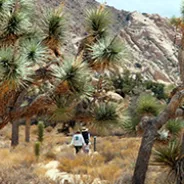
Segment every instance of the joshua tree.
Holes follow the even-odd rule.
[[[57,121],[65,121],[75,117],[75,112],[76,106],[84,101],[88,101],[92,99],[92,103],[87,104],[92,107],[94,103],[101,96],[93,90],[100,87],[101,79],[97,87],[93,82],[94,73],[102,74],[106,71],[110,72],[112,67],[122,66],[126,53],[124,52],[125,48],[117,39],[117,37],[111,38],[106,38],[107,32],[107,28],[109,24],[108,12],[101,5],[99,8],[87,11],[87,30],[89,34],[84,41],[82,47],[80,47],[78,57],[72,58],[64,59],[60,50],[63,42],[65,29],[65,20],[63,12],[63,5],[56,9],[43,10],[43,17],[41,14],[39,22],[36,21],[36,15],[33,9],[33,1],[29,0],[0,0],[0,20],[1,24],[0,33],[0,68],[1,72],[0,79],[0,88],[1,92],[0,97],[0,128],[3,128],[8,122],[12,122],[12,146],[18,145],[18,120],[22,119],[26,119],[26,141],[29,141],[30,124],[29,122],[32,116],[39,116],[43,115],[48,117]],[[116,119],[116,113],[110,111],[109,120],[112,120],[112,114]],[[95,111],[90,111],[90,115],[93,119]],[[106,115],[105,120],[109,121]],[[104,106],[102,103],[101,110]]]
[[[175,21],[178,30],[179,29],[180,30],[182,35],[180,47],[179,48],[178,57],[180,72],[180,77],[182,84],[182,85],[175,88],[171,94],[172,94],[171,99],[169,103],[165,109],[156,117],[152,119],[147,122],[147,126],[145,129],[141,144],[139,151],[137,160],[134,172],[132,184],[144,184],[145,179],[152,148],[154,143],[155,138],[157,133],[157,130],[161,128],[169,119],[174,118],[176,117],[176,113],[175,115],[177,109],[181,104],[184,97],[184,86],[183,88],[184,80],[184,25],[182,19],[177,19],[180,21]],[[182,16],[184,16],[184,5],[182,8]],[[179,184],[183,181],[179,180],[176,184]],[[183,177],[182,175],[181,178]]]

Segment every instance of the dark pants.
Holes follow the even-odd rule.
[[[82,148],[82,146],[74,146],[76,151],[76,155]]]

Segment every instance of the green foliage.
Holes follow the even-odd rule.
[[[25,15],[21,13],[13,13],[6,17],[6,25],[5,23],[3,29],[5,36],[12,35],[10,34],[15,35],[19,35],[25,32],[26,30],[25,31],[25,26],[26,26],[30,27],[29,26],[28,22],[29,23],[26,19]]]
[[[17,39],[26,35],[31,29],[31,23],[30,19],[33,14],[33,6],[32,1],[28,0],[29,1],[20,0],[16,1],[6,0],[7,1],[1,0],[0,3],[0,21],[1,25],[0,30],[0,37],[3,38],[2,42],[7,42],[8,40],[6,39]],[[12,37],[15,36],[14,38]],[[12,38],[7,38],[10,37]]]
[[[143,82],[142,78],[140,74],[137,74],[133,77],[131,74],[129,70],[125,70],[123,74],[124,75],[116,75],[112,76],[112,80],[113,84],[114,87],[116,92],[121,95],[123,94],[126,95],[137,95],[144,89],[143,86]]]
[[[72,119],[74,116],[75,112],[75,108],[74,108],[78,102],[78,100],[80,100],[81,99],[76,99],[76,96],[71,94],[67,94],[63,95],[55,95],[54,94],[53,99],[57,107],[55,111],[53,113],[50,118],[52,121],[65,122]]]
[[[161,163],[167,165],[173,169],[175,169],[176,164],[180,154],[180,145],[178,141],[174,140],[175,141],[170,141],[168,145],[169,146],[159,146],[155,148],[153,154],[154,152],[154,158],[155,162]]]
[[[160,108],[161,105],[158,103],[157,99],[152,96],[148,94],[145,94],[141,95],[138,99],[136,109],[137,114],[141,115],[148,114],[156,116],[159,112]]]
[[[111,21],[109,12],[107,10],[98,8],[96,9],[87,10],[86,14],[87,16],[86,21],[87,19],[87,30],[88,32],[96,37],[96,39],[99,39],[104,38],[107,32],[107,29]]]
[[[31,71],[29,67],[28,69],[28,63],[23,56],[16,54],[18,55],[14,56],[14,52],[12,48],[10,47],[6,48],[4,48],[0,49],[0,77],[2,81],[7,81],[7,80],[11,82],[15,85],[17,86],[21,85],[25,85],[27,81],[31,81],[30,75],[32,74],[32,69]]]
[[[40,142],[35,142],[34,149],[34,153],[37,159],[37,161],[40,155],[40,149],[41,145]]]
[[[146,88],[147,89],[151,90],[154,94],[156,98],[161,99],[165,99],[166,97],[164,90],[164,84],[158,83],[151,81],[147,81],[143,84],[145,84]]]
[[[44,124],[41,120],[38,124],[38,141],[42,143],[43,142],[44,134]]]
[[[43,39],[49,42],[47,43],[49,44],[61,44],[65,36],[66,27],[64,14],[60,11],[60,9],[57,10],[49,9],[44,13],[44,16],[41,22],[41,30],[44,38]]]
[[[166,125],[166,127],[169,131],[170,133],[174,135],[178,135],[182,128],[182,124],[183,124],[181,120],[173,119],[174,120],[169,120]]]
[[[108,102],[99,102],[99,103],[95,105],[94,112],[94,118],[93,125],[99,128],[105,129],[106,128],[110,128],[112,126],[117,126],[119,122],[119,117],[116,111],[118,106],[116,103]]]
[[[134,116],[136,117],[130,116],[129,118],[122,123],[122,127],[125,131],[127,133],[131,134],[132,132],[132,134],[136,133],[136,127],[140,121],[138,117]]]
[[[62,85],[64,82],[67,83],[69,92],[68,90],[67,92],[70,93],[77,95],[77,97],[81,98],[85,98],[87,96],[91,96],[92,92],[93,92],[93,88],[91,84],[91,74],[89,68],[88,68],[86,63],[82,63],[82,62],[66,60],[67,61],[63,61],[63,63],[59,66],[54,66],[52,72],[53,70],[53,76],[55,76],[58,81],[58,83]]]
[[[43,64],[44,63],[42,62],[47,60],[47,49],[44,47],[42,45],[38,40],[34,39],[30,40],[27,40],[23,42],[21,46],[22,52],[22,53],[29,62],[35,64],[35,63],[39,64]]]
[[[112,40],[102,39],[98,41],[93,45],[89,47],[89,51],[91,52],[91,56],[92,60],[90,63],[91,66],[96,66],[104,70],[104,69],[108,69],[111,67],[123,66],[123,61],[128,58],[128,54],[127,50],[125,46],[119,39],[115,37]]]

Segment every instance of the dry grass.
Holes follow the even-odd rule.
[[[0,165],[2,166],[6,166],[4,167],[9,166],[9,167],[12,166],[17,166],[21,165],[30,166],[34,161],[35,163],[35,159],[32,149],[28,147],[28,148],[25,149],[25,147],[18,147],[14,150],[11,150],[6,148],[4,149],[0,149],[0,158],[4,158],[0,160]]]
[[[80,180],[87,184],[91,184],[95,179],[105,180],[107,184],[131,184],[131,180],[140,143],[141,138],[120,138],[115,136],[97,137],[97,152],[93,152],[89,155],[82,153],[75,155],[73,147],[69,147],[68,144],[71,140],[71,137],[66,137],[61,134],[57,134],[55,129],[51,130],[45,132],[43,144],[41,146],[41,155],[39,161],[36,162],[33,149],[34,143],[37,138],[37,126],[31,126],[31,143],[24,143],[24,126],[20,126],[20,145],[14,149],[10,149],[9,131],[11,132],[10,126],[6,126],[3,130],[0,135],[5,146],[1,146],[0,153],[0,163],[0,178],[4,178],[8,182],[7,173],[11,171],[12,173],[9,184],[13,181],[13,184],[26,184],[24,176],[18,183],[17,172],[23,174],[36,184],[52,184],[52,182],[48,182],[41,178],[40,177],[44,176],[48,169],[41,167],[51,161],[55,160],[60,162],[58,169],[62,172],[66,172],[71,174],[74,176],[80,176]],[[167,184],[167,172],[160,167],[151,165],[149,168],[146,181],[146,184]],[[77,178],[75,184],[79,183]],[[35,180],[32,179],[34,175]],[[12,176],[16,174],[16,177]],[[13,169],[16,168],[16,171]],[[91,147],[92,150],[93,145]]]
[[[26,184],[30,183],[37,184],[54,184],[54,182],[49,180],[48,178],[40,177],[39,177],[33,173],[33,170],[30,166],[29,168],[20,166],[18,167],[2,167],[1,165],[0,172],[0,183],[3,184]]]
[[[59,168],[63,173],[63,171],[71,173],[80,174],[78,173],[86,174],[88,173],[88,169],[92,167],[96,167],[104,164],[104,159],[101,155],[97,154],[93,155],[87,155],[81,154],[77,156],[77,157],[73,155],[67,155],[67,156],[60,159],[60,164]]]

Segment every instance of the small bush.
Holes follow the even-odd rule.
[[[136,108],[137,114],[143,115],[146,114],[150,114],[155,116],[159,113],[160,107],[160,106],[157,100],[152,96],[148,94],[144,95],[141,95],[138,99],[137,106]]]
[[[81,174],[86,174],[88,166],[89,167],[96,167],[100,165],[104,164],[104,159],[102,155],[96,154],[98,155],[79,155],[76,157],[70,158],[64,157],[66,158],[61,158],[60,161],[59,169],[62,171],[68,172],[71,173],[79,173],[79,170]]]
[[[31,167],[28,167],[28,168],[24,166],[25,167],[18,166],[14,167],[16,166],[10,168],[8,167],[1,167],[0,170],[0,183],[3,184],[26,184],[30,183],[39,184],[54,184],[54,182],[49,180],[48,178],[40,177],[37,176],[33,171]]]
[[[104,180],[108,181],[107,184],[111,184],[114,183],[117,178],[121,176],[122,172],[121,172],[122,170],[117,166],[113,164],[105,164],[107,165],[103,165],[102,168],[101,166],[97,172],[98,173],[98,177],[102,180]]]
[[[166,125],[166,127],[169,131],[170,133],[174,135],[178,135],[182,128],[182,122],[179,120],[169,120]]]
[[[56,155],[53,151],[54,150],[48,150],[48,153],[47,151],[45,155],[46,159],[52,160],[56,160],[57,156]]]
[[[134,76],[131,74],[129,70],[125,70],[123,74],[124,75],[116,75],[112,76],[112,79],[113,85],[115,89],[116,93],[120,94],[123,97],[125,97],[125,95],[130,95],[132,96],[136,94],[140,94],[143,89],[143,85],[142,76],[138,73]]]
[[[136,127],[140,121],[139,118],[135,116],[136,117],[130,117],[130,119],[128,119],[122,123],[122,127],[125,131],[127,133],[136,133]]]
[[[118,104],[110,102],[112,103],[110,103],[101,102],[97,104],[94,109],[94,116],[93,127],[97,128],[97,130],[102,131],[102,132],[112,128],[112,126],[117,126],[119,122],[119,116],[117,112],[116,113],[118,105]]]
[[[146,88],[147,89],[151,90],[154,94],[155,97],[159,99],[165,99],[166,97],[166,95],[164,89],[164,84],[158,83],[151,81],[147,81],[143,84],[145,84]]]
[[[180,143],[179,145],[178,141],[174,140],[174,141],[169,142],[168,146],[159,146],[156,148],[155,149],[153,153],[154,153],[154,158],[155,162],[161,163],[165,165],[167,165],[173,169],[175,168],[178,158],[180,154]]]

